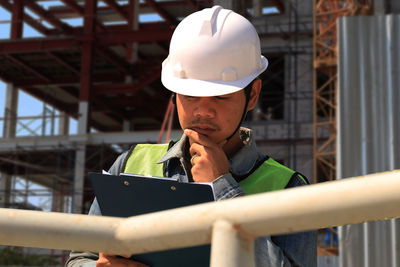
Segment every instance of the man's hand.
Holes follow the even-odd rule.
[[[226,140],[218,144],[217,144],[210,140],[207,136],[200,134],[195,131],[189,129],[185,129],[183,133],[188,136],[190,144],[190,155],[192,156],[191,160],[192,167],[191,171],[194,181],[199,182],[212,182],[220,176],[229,172],[229,166],[228,159],[222,147],[226,142]]]
[[[107,254],[99,253],[99,258],[97,262],[96,263],[96,267],[106,267],[104,266],[120,267],[124,266],[131,267],[148,267],[147,265],[137,262],[129,260],[130,256],[125,256],[127,255],[122,256],[123,258],[112,255]],[[128,259],[124,259],[124,258],[127,258]]]

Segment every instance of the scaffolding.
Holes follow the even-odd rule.
[[[314,103],[314,181],[317,182],[331,181],[336,179],[336,137],[337,133],[336,124],[337,90],[337,18],[342,16],[363,15],[372,12],[372,2],[369,0],[314,0]],[[325,135],[328,133],[328,139],[321,141],[321,136]]]

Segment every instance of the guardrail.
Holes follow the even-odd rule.
[[[253,251],[253,241],[255,237],[293,232],[400,217],[400,171],[393,171],[296,188],[187,207],[127,218],[120,218],[6,209],[0,209],[0,244],[9,245],[71,250],[95,251],[116,254],[132,254],[211,243],[211,266],[216,267],[254,266]]]

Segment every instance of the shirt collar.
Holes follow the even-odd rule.
[[[187,136],[184,134],[182,134],[181,138],[171,147],[157,163],[163,163],[173,158],[180,158],[184,157],[186,147],[187,143]]]
[[[252,130],[247,128],[241,127],[240,130],[240,137],[244,145],[235,154],[229,161],[230,171],[232,174],[240,176],[240,175],[244,175],[251,171],[256,164],[257,164],[258,160],[263,158],[263,156],[258,150],[255,143],[254,138],[254,134]]]

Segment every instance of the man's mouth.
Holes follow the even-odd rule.
[[[200,134],[205,135],[209,135],[216,131],[216,129],[205,125],[204,126],[202,125],[193,125],[195,126],[191,126],[190,129]]]

